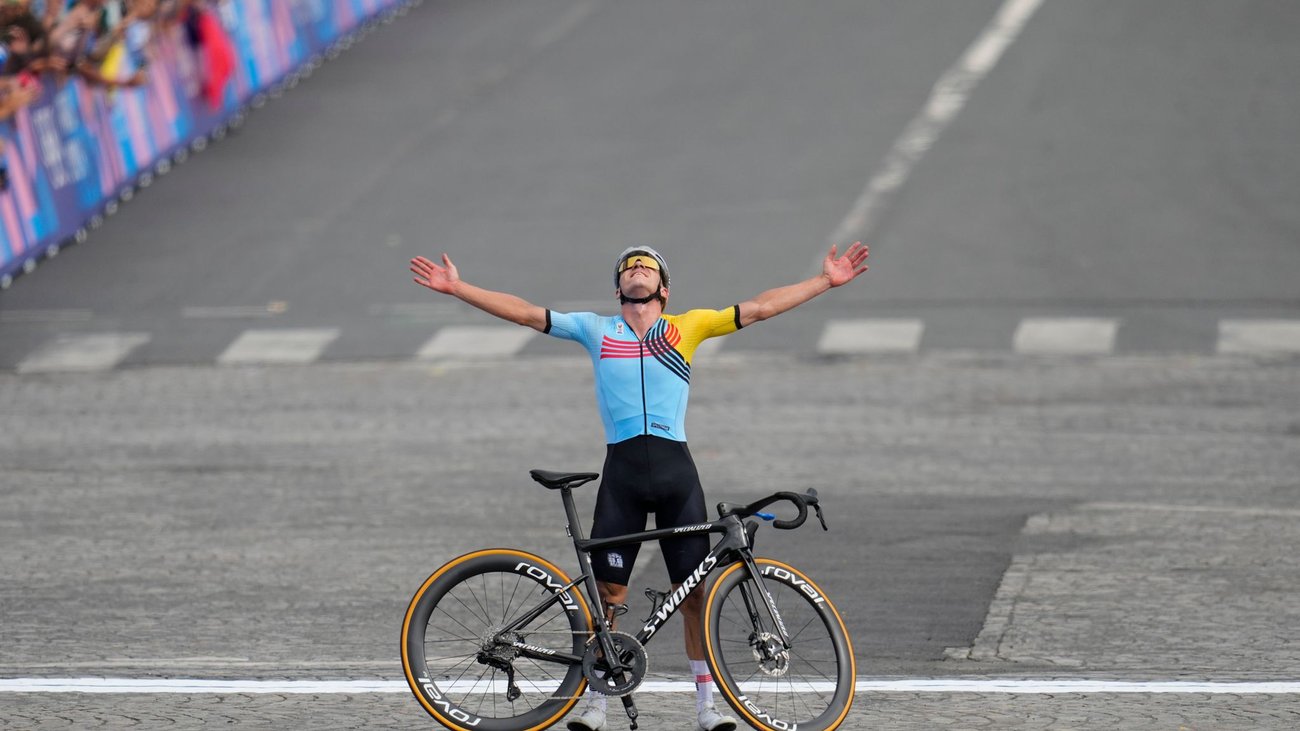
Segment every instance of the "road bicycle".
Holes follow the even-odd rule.
[[[406,680],[424,709],[447,728],[482,731],[517,731],[547,728],[568,714],[589,686],[598,693],[621,698],[632,730],[637,728],[637,713],[632,694],[646,677],[646,645],[694,589],[704,586],[703,633],[707,662],[723,698],[751,727],[773,731],[831,731],[844,722],[853,701],[856,675],[854,655],[844,623],[824,591],[801,571],[783,562],[754,556],[753,545],[760,518],[780,529],[795,529],[804,523],[811,505],[825,530],[826,525],[816,492],[778,492],[747,505],[718,503],[718,521],[598,539],[584,539],[571,491],[599,477],[597,473],[566,473],[531,470],[533,479],[561,495],[581,574],[573,580],[551,560],[510,547],[480,550],[457,557],[434,572],[412,597],[401,629],[401,651]],[[722,536],[683,584],[671,593],[645,590],[653,609],[636,635],[614,630],[610,623],[626,606],[602,611],[590,555],[594,551],[702,532]],[[799,515],[787,521],[761,510],[783,500],[796,506]]]

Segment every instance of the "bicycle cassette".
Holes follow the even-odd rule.
[[[648,659],[644,646],[633,636],[620,632],[611,632],[610,634],[619,656],[619,661],[623,668],[621,683],[610,677],[609,667],[602,655],[599,641],[594,638],[587,646],[582,663],[583,672],[592,690],[607,696],[624,696],[635,690],[644,679],[648,665]]]

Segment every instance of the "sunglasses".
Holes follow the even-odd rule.
[[[617,270],[620,274],[625,271],[639,265],[657,271],[661,270],[657,260],[650,256],[637,254],[630,256],[621,262]]]

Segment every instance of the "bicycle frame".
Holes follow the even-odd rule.
[[[715,521],[682,527],[659,529],[599,539],[584,539],[571,488],[560,488],[568,523],[565,529],[573,542],[582,574],[535,607],[501,630],[501,634],[513,631],[531,622],[553,604],[564,600],[569,591],[582,583],[586,590],[584,598],[596,624],[594,632],[607,658],[618,656],[609,635],[611,630],[606,614],[601,608],[600,595],[592,567],[590,554],[595,551],[680,536],[707,533],[719,533],[724,535],[681,585],[669,595],[650,617],[635,637],[642,644],[647,643],[664,623],[677,613],[687,595],[705,582],[708,576],[721,565],[728,552],[736,551],[751,577],[762,587],[763,581],[750,549],[752,532],[740,518],[732,515]],[[521,654],[537,660],[573,664],[582,663],[582,657],[533,646],[514,640],[510,645]],[[786,649],[790,647],[788,634],[769,592],[764,587],[760,599],[772,627]],[[751,619],[762,628],[762,618],[753,596],[741,589]]]

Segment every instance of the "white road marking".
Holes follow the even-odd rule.
[[[827,242],[843,246],[855,240],[868,239],[889,196],[904,185],[919,162],[961,110],[978,84],[991,70],[1041,4],[1041,0],[1006,0],[993,19],[955,65],[949,68],[935,84],[925,107],[908,125],[892,147],[849,213],[830,236]],[[822,254],[818,256],[815,271],[820,271]]]
[[[257,329],[244,331],[218,358],[217,362],[222,365],[265,364],[303,364],[315,362],[327,346],[339,336],[339,330],[334,328],[314,329]]]
[[[860,319],[856,320],[828,320],[817,344],[817,352],[822,355],[840,355],[870,353],[914,353],[918,350],[924,327],[922,321],[915,319]]]
[[[420,360],[495,358],[512,356],[519,352],[536,333],[533,329],[519,326],[451,326],[443,328],[421,348],[416,357]]]
[[[1235,682],[1088,680],[1081,679],[959,678],[876,678],[858,677],[856,685],[857,692],[907,693],[1054,694],[1061,693],[1084,694],[1300,694],[1300,681],[1249,681]],[[237,680],[133,678],[0,678],[0,693],[197,694],[353,694],[410,692],[407,682],[394,680]],[[694,693],[695,687],[691,680],[648,680],[639,687],[637,693]],[[451,691],[472,689],[469,680],[446,688]],[[811,690],[828,690],[830,683],[809,683]]]
[[[371,315],[421,321],[438,321],[463,316],[468,310],[458,302],[448,302],[434,301],[427,302],[391,303],[371,305],[368,310]]]
[[[149,341],[150,335],[143,333],[97,333],[93,334],[61,335],[46,343],[18,364],[17,371],[21,373],[76,372],[99,371],[113,368],[133,350]]]
[[[1020,322],[1014,337],[1014,349],[1021,354],[1105,354],[1113,352],[1119,322],[1113,319],[1099,318],[1028,318]]]
[[[94,316],[92,311],[87,309],[32,309],[28,310],[14,310],[0,311],[0,323],[52,323],[83,322],[92,320]]]
[[[539,51],[557,42],[567,35],[585,20],[596,8],[597,3],[592,0],[584,0],[575,4],[562,14],[559,19],[535,35],[529,44],[532,51]]]
[[[267,318],[284,313],[287,309],[287,303],[280,301],[274,301],[265,305],[255,306],[187,306],[182,309],[182,319],[242,319]]]
[[[1272,319],[1261,319],[1257,320],[1220,320],[1217,352],[1221,354],[1265,353],[1300,353],[1300,320]]]

